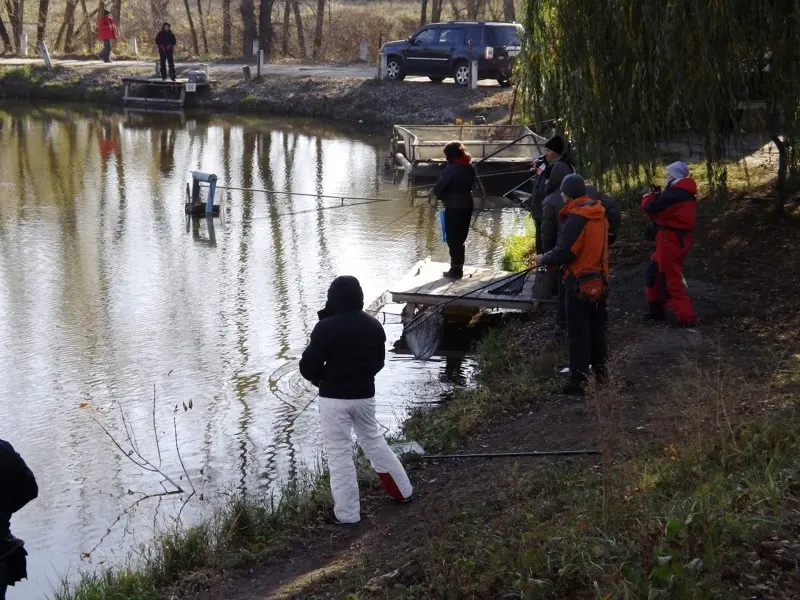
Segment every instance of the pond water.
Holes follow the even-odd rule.
[[[433,208],[385,175],[388,131],[342,130],[317,122],[225,116],[106,113],[94,108],[0,106],[0,342],[0,438],[10,440],[37,475],[41,497],[14,517],[11,529],[28,543],[30,580],[9,591],[10,599],[46,596],[59,574],[118,561],[178,515],[186,523],[207,516],[224,496],[241,490],[265,494],[319,462],[320,448],[316,403],[303,410],[316,393],[298,375],[296,366],[332,279],[342,273],[359,277],[369,303],[426,256],[447,260]],[[469,359],[439,357],[423,363],[393,349],[402,329],[397,319],[386,319],[388,362],[377,383],[378,420],[393,431],[412,405],[434,401],[471,375]],[[210,230],[206,220],[188,222],[183,211],[186,183],[192,169],[217,173],[222,185],[281,193],[222,190],[222,214]],[[500,238],[520,226],[513,211],[498,208],[481,212],[467,250],[470,264],[495,265],[501,256]],[[141,454],[184,489],[198,491],[184,507],[187,494],[162,495],[174,488],[157,473],[139,467],[113,444],[104,430],[122,444],[129,435]],[[342,208],[321,194],[395,199],[391,201]]]

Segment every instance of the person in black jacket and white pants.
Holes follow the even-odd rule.
[[[12,515],[38,496],[38,487],[33,474],[21,457],[8,442],[0,439],[0,600],[4,600],[7,588],[27,577],[26,566],[26,552],[23,541],[13,536],[10,530],[10,520]]]
[[[376,418],[374,377],[384,366],[386,336],[382,326],[377,320],[363,311],[363,293],[357,278],[350,276],[340,276],[333,281],[328,291],[326,307],[319,313],[320,320],[312,332],[309,344],[302,355],[299,367],[301,375],[319,388],[319,407],[324,446],[327,453],[335,521],[344,525],[360,522],[360,501],[353,452],[353,433],[388,494],[399,503],[411,499],[413,488],[402,465],[385,440]]]
[[[453,141],[444,146],[444,154],[448,163],[440,175],[430,194],[443,201],[445,209],[445,234],[450,253],[451,263],[450,269],[442,274],[445,278],[459,279],[463,278],[463,269],[465,261],[465,243],[467,238],[473,211],[473,199],[472,192],[475,176],[470,156],[461,142]]]

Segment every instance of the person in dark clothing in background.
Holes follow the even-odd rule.
[[[23,541],[13,536],[10,530],[10,520],[12,515],[38,496],[38,487],[33,474],[8,441],[0,440],[0,600],[4,600],[7,588],[27,577],[26,566],[26,552]]]
[[[472,192],[475,176],[470,156],[461,142],[453,141],[444,146],[444,154],[448,163],[430,193],[443,202],[445,209],[445,233],[451,260],[449,270],[443,273],[444,278],[462,279],[465,260],[465,243],[468,235],[473,209],[473,199]]]
[[[568,156],[566,143],[561,136],[556,135],[546,142],[544,154],[535,162],[538,175],[534,181],[533,191],[527,206],[533,218],[535,226],[535,249],[537,254],[541,254],[543,250],[542,230],[543,210],[543,203],[548,196],[554,193],[560,196],[559,186],[564,177],[574,172],[574,168]]]
[[[155,42],[158,48],[160,60],[160,72],[162,80],[166,80],[167,76],[167,62],[169,66],[169,76],[172,81],[176,81],[176,77],[173,54],[175,46],[177,42],[175,35],[171,30],[171,25],[165,22],[155,38]]]
[[[404,468],[385,440],[376,419],[374,376],[384,367],[386,337],[382,326],[377,320],[363,311],[363,292],[357,279],[348,275],[335,278],[328,291],[326,307],[318,313],[320,320],[312,331],[309,344],[303,353],[299,365],[300,374],[319,389],[319,407],[324,446],[328,456],[331,489],[334,502],[332,521],[341,524],[358,523],[361,517],[358,485],[353,457],[353,432],[388,494],[398,502],[407,502],[414,491]]]
[[[664,192],[654,191],[643,196],[641,206],[654,229],[655,249],[646,272],[646,297],[649,307],[648,317],[657,320],[666,319],[665,305],[674,312],[678,326],[691,327],[697,325],[697,318],[684,283],[683,272],[684,261],[693,243],[693,233],[696,223],[696,203],[697,185],[694,179],[690,177],[689,168],[685,162],[678,161],[668,166]]]
[[[584,179],[575,173],[564,178],[560,187],[564,204],[558,215],[561,223],[556,244],[552,250],[534,258],[534,265],[560,266],[565,290],[567,333],[569,340],[570,382],[563,390],[565,394],[584,395],[590,365],[599,381],[605,379],[607,352],[606,329],[606,299],[608,288],[608,226],[605,209],[599,199],[588,197]]]

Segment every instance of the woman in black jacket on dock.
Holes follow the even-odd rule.
[[[470,156],[461,142],[453,141],[444,146],[444,154],[448,163],[436,183],[430,194],[443,201],[445,209],[445,234],[451,258],[450,269],[443,274],[446,278],[462,279],[465,260],[465,246],[473,210],[473,199],[472,192],[475,176]]]
[[[171,25],[165,22],[156,37],[155,42],[159,50],[160,62],[160,72],[162,80],[166,81],[167,75],[167,70],[166,66],[168,61],[169,67],[169,76],[172,81],[176,80],[175,68],[173,55],[175,46],[177,42],[176,37],[171,30]]]

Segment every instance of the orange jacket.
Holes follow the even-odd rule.
[[[109,15],[102,15],[98,21],[97,30],[98,39],[101,41],[109,40],[113,40],[117,38],[117,32],[111,16]]]
[[[608,227],[604,208],[601,202],[588,196],[573,199],[558,212],[561,224],[555,248],[543,255],[541,265],[564,265],[563,276],[565,280],[572,276],[578,278],[595,273],[601,276],[607,281],[609,272],[608,261]]]

